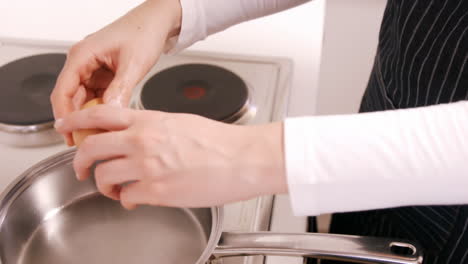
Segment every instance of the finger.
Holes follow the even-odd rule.
[[[51,96],[51,101],[54,115],[56,119],[61,118],[73,111],[73,104],[72,100],[80,85],[82,79],[92,75],[93,71],[99,68],[100,66],[90,51],[81,44],[73,46],[68,55],[64,66],[57,79],[57,81]]]
[[[75,111],[79,110],[85,101],[89,101],[85,99],[87,98],[87,92],[84,86],[82,85],[80,85],[77,91],[73,97],[72,99],[73,111]],[[74,141],[71,133],[65,133],[64,136],[65,141],[68,146],[72,146],[74,145]]]
[[[158,197],[159,195],[158,190],[162,190],[163,185],[155,183],[150,183],[143,181],[139,181],[128,185],[122,188],[120,192],[120,200],[123,207],[129,210],[135,209],[138,204],[147,204],[155,206],[160,205],[158,201]]]
[[[72,68],[65,66],[62,70],[58,78],[55,86],[51,95],[51,102],[55,118],[58,119],[63,117],[69,113],[73,111],[73,104],[72,100],[80,85],[80,81],[79,74]]]
[[[65,143],[68,144],[66,145],[70,147],[75,145],[72,134],[71,133],[67,133],[67,135],[66,133],[64,137],[65,139]]]
[[[74,109],[72,110],[76,111],[80,110],[82,105],[84,104],[87,98],[87,93],[86,88],[82,85],[80,85],[78,89],[72,99],[73,107]]]
[[[132,62],[132,60],[123,56],[123,57],[119,64],[114,77],[112,81],[107,88],[104,93],[103,99],[104,103],[113,105],[121,107],[123,106],[127,106],[130,100],[132,90],[138,83],[143,77],[146,73],[146,70],[141,68],[137,63]]]
[[[57,121],[73,111],[74,109],[73,98],[80,86],[81,75],[87,71],[88,71],[88,75],[94,68],[99,67],[98,62],[94,59],[94,55],[87,50],[80,47],[83,45],[76,45],[70,50],[65,64],[57,79],[57,81],[50,97],[54,116]],[[74,145],[71,133],[64,133],[65,140],[68,146],[72,146]]]
[[[90,169],[95,162],[110,160],[127,156],[126,154],[130,151],[131,147],[127,142],[124,131],[117,132],[108,132],[86,137],[78,149],[73,162],[73,166],[77,177],[80,180],[84,180],[88,178],[90,174]]]
[[[80,85],[79,89],[78,90],[74,96],[72,100],[74,108],[74,111],[78,111],[81,110],[83,105],[87,102],[97,97],[103,97],[101,96],[95,92],[86,88],[84,85]]]
[[[96,181],[97,186],[100,192],[106,196],[113,199],[119,199],[120,190],[120,186],[127,183],[141,179],[141,173],[139,172],[139,168],[135,162],[128,158],[119,158],[108,161],[100,163],[96,166],[94,173]]]
[[[86,129],[100,129],[108,131],[122,130],[127,128],[132,124],[133,116],[136,110],[125,109],[104,105],[98,105],[77,112],[73,112],[59,122],[56,122],[55,127],[60,133],[70,133],[77,130]]]

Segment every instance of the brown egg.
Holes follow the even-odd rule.
[[[73,140],[76,146],[79,147],[80,145],[87,136],[105,132],[104,130],[98,129],[85,129],[81,130],[73,131],[72,134]],[[100,104],[104,104],[102,98],[95,98],[85,103],[80,109],[84,109],[92,107]]]

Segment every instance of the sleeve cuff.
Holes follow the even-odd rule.
[[[310,130],[305,128],[305,118],[297,117],[299,118],[290,118],[285,121],[284,125],[285,163],[290,200],[293,212],[296,216],[315,215],[319,215],[319,202],[315,190],[317,183],[317,179],[313,173],[313,169],[310,168],[312,164],[308,164],[311,153],[307,152],[312,146],[306,140],[311,136],[305,134],[311,132]]]
[[[180,0],[181,5],[182,9],[182,14],[181,29],[179,35],[171,38],[167,41],[165,49],[167,55],[172,55],[178,53],[183,50],[190,46],[196,42],[204,39],[207,37],[205,15],[204,10],[201,5],[202,5],[201,1],[193,0]]]

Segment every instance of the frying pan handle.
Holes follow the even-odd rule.
[[[416,264],[422,263],[422,252],[419,246],[404,240],[398,240],[383,238],[325,234],[310,233],[294,234],[265,232],[247,233],[225,232],[222,235],[219,243],[213,254],[213,258],[218,258],[234,256],[269,255],[273,255],[305,257],[346,261],[359,263]],[[397,252],[406,251],[402,254]]]

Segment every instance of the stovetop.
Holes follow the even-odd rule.
[[[292,65],[289,60],[280,58],[244,56],[235,54],[228,54],[197,52],[185,52],[172,56],[162,56],[157,63],[135,89],[132,101],[132,106],[137,107],[139,93],[146,82],[157,73],[165,69],[182,64],[200,63],[224,67],[236,74],[246,82],[250,92],[251,114],[241,121],[244,125],[260,124],[284,119],[286,114]],[[271,195],[247,201],[230,204],[225,206],[224,230],[237,231],[265,231],[270,229],[270,224],[274,199]],[[68,148],[63,144],[58,144],[41,147],[29,148],[14,147],[0,144],[0,155],[3,161],[2,170],[2,177],[0,177],[0,190],[4,189],[8,183],[18,176],[29,167],[39,161]],[[65,43],[29,40],[9,39],[0,39],[0,67],[9,62],[28,56],[49,53],[65,53],[71,44]],[[263,263],[263,257],[240,257],[225,259],[224,263],[231,264],[250,263],[254,264]],[[0,79],[0,91],[2,85]]]

